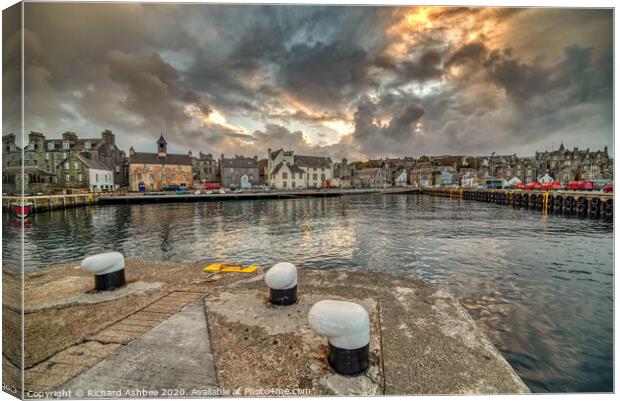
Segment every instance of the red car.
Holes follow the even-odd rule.
[[[541,190],[545,191],[561,189],[562,185],[560,182],[554,181],[555,182],[551,182],[543,184],[542,183]]]
[[[602,187],[602,191],[607,192],[605,193],[612,192],[613,192],[613,183],[610,183]]]
[[[540,190],[542,186],[539,182],[535,181],[526,185],[524,189],[527,190]]]
[[[220,187],[219,183],[205,183],[204,185],[204,189],[209,190],[218,190]]]
[[[566,187],[567,190],[576,190],[589,191],[593,190],[595,186],[593,182],[589,181],[588,182],[580,181],[574,181],[569,183]]]

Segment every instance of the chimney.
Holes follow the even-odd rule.
[[[129,152],[130,156],[136,155],[135,154],[135,150],[133,146],[131,146],[129,150]]]

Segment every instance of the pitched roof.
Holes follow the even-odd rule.
[[[317,168],[330,168],[332,162],[329,157],[312,156],[294,155],[294,164],[298,166]]]
[[[286,165],[290,171],[294,174],[297,173],[301,174],[305,174],[305,171],[298,166],[296,165],[292,165],[288,163],[283,162],[279,162],[274,168],[272,172],[272,174],[277,174],[284,165]]]
[[[284,151],[283,148],[279,148],[281,149],[274,151],[276,152],[271,152],[271,158],[275,158],[281,151],[284,155],[285,156],[291,156],[293,155],[293,151]]]
[[[247,158],[242,156],[238,156],[234,158],[222,158],[221,163],[222,167],[229,168],[258,168],[258,163],[257,159],[253,158]]]
[[[84,155],[80,154],[77,154],[76,157],[79,160],[87,167],[92,169],[107,170],[112,171],[112,168],[110,167],[102,161],[101,160],[89,158]]]
[[[192,163],[191,158],[186,154],[173,154],[167,153],[165,157],[161,157],[156,153],[151,153],[137,152],[130,156],[129,164],[157,164],[180,165],[191,165]]]

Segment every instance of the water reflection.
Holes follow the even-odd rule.
[[[223,261],[269,265],[280,260],[293,260],[300,266],[324,269],[365,269],[417,276],[446,286],[458,297],[484,332],[489,336],[534,391],[612,391],[612,336],[613,228],[605,222],[565,218],[470,201],[413,195],[365,195],[338,198],[138,205],[68,209],[32,215],[25,231],[26,266],[31,269],[82,258],[89,254],[113,249],[123,252],[127,257],[166,260]],[[18,260],[17,241],[20,227],[6,223],[3,227],[3,259],[8,266]]]

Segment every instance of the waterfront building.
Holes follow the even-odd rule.
[[[394,186],[400,187],[404,187],[407,186],[408,182],[407,171],[405,168],[403,168],[395,175],[396,177],[394,180]]]
[[[321,188],[330,187],[334,176],[333,172],[334,170],[333,163],[329,157],[299,155],[295,155],[293,151],[285,151],[282,149],[273,152],[268,148],[268,160],[267,164],[269,185],[275,188],[289,188],[293,181],[292,177],[294,176],[295,184],[294,188]]]
[[[118,185],[114,185],[114,172],[108,165],[101,160],[92,158],[90,154],[86,153],[71,153],[57,166],[58,176],[61,182],[62,187],[70,189],[81,189],[94,192],[97,191],[107,191],[117,189]]]
[[[101,134],[101,138],[79,138],[76,133],[68,131],[62,134],[62,139],[47,139],[43,133],[35,132],[30,132],[28,143],[24,150],[25,166],[38,167],[53,175],[57,175],[56,167],[70,155],[84,153],[88,154],[90,158],[102,161],[114,174],[114,181],[120,185],[126,185],[125,153],[119,149],[115,143],[115,135],[109,130],[104,130]],[[57,181],[60,187],[64,186],[64,182],[59,175]]]
[[[386,169],[379,167],[371,167],[369,168],[362,168],[356,171],[356,173],[354,177],[353,186],[357,188],[383,188],[389,185],[388,184],[386,173]]]
[[[343,158],[341,162],[333,164],[334,172],[334,176],[331,183],[332,187],[344,189],[351,188],[352,184],[353,177],[355,173],[354,165],[350,165],[347,159]]]
[[[154,153],[136,152],[133,147],[130,148],[129,167],[129,185],[131,191],[158,191],[169,185],[175,185],[184,186],[190,188],[192,184],[192,162],[191,157],[187,154],[172,154],[167,152],[167,143],[162,134],[156,143],[158,152]]]
[[[54,187],[54,180],[57,176],[48,173],[45,171],[37,167],[24,167],[22,173],[22,167],[5,167],[2,171],[3,194],[16,195],[21,193],[22,189],[22,180],[24,184],[25,195],[33,195],[47,193]]]
[[[17,146],[15,134],[11,133],[2,137],[2,167],[3,171],[8,168],[15,167],[19,167],[21,164],[21,148]]]
[[[268,167],[268,159],[264,158],[266,159],[261,159],[258,161],[259,171],[259,182],[262,186],[263,185],[267,184],[268,180],[267,178],[268,176],[268,171],[267,173]]]
[[[45,192],[52,192],[64,188],[65,181],[58,176],[57,166],[72,154],[88,154],[89,158],[103,162],[114,173],[114,182],[120,185],[126,185],[126,160],[125,153],[116,146],[114,134],[108,130],[104,130],[99,138],[85,138],[81,139],[73,132],[68,131],[62,134],[62,139],[47,139],[43,133],[32,131],[28,136],[28,141],[24,149],[24,166],[36,168],[46,173],[34,175],[45,176],[46,185]],[[21,149],[15,144],[15,135],[10,134],[3,137],[3,168],[16,167],[21,166]],[[29,185],[35,182],[30,181]]]
[[[205,154],[200,151],[198,157],[191,157],[191,150],[189,154],[192,160],[193,175],[193,179],[201,183],[212,183],[219,182],[217,160],[213,158],[212,154]]]
[[[247,157],[236,155],[232,158],[226,158],[222,153],[219,164],[220,183],[224,187],[250,188],[254,185],[259,185],[259,178],[260,176],[258,160],[257,156],[252,157]]]

